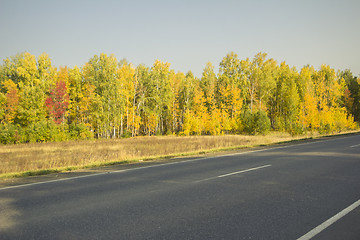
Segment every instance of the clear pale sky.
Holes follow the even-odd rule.
[[[342,70],[348,68],[356,75],[360,75],[360,0],[285,0],[271,1],[261,0],[245,1],[215,0],[147,1],[143,0],[121,1],[101,0],[94,1],[58,0],[0,0],[0,60],[27,51],[37,56],[44,52],[48,53],[54,66],[81,66],[97,53],[115,54],[118,60],[125,58],[135,65],[142,64],[151,67],[156,59],[171,63],[171,68],[185,73],[190,70],[200,78],[206,63],[210,61],[217,68],[222,58],[231,51],[237,53],[240,59],[251,58],[258,52],[265,52],[280,63],[285,60],[290,66],[295,66],[298,70],[308,63],[318,69],[321,64],[328,64],[333,68]]]

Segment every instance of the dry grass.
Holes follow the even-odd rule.
[[[153,159],[159,157],[184,155],[212,151],[222,149],[226,149],[248,147],[287,141],[305,137],[292,137],[285,133],[272,133],[266,136],[247,136],[241,135],[207,136],[179,137],[172,136],[162,137],[141,137],[124,139],[86,141],[75,141],[51,143],[22,144],[18,145],[0,145],[0,178],[25,175],[27,174],[13,174],[16,173],[23,173],[27,171],[42,173],[67,170],[125,162],[143,159]]]

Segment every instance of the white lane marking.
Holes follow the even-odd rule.
[[[360,144],[355,145],[349,147],[352,148],[360,146]]]
[[[247,172],[257,170],[263,168],[269,167],[272,165],[266,165],[258,167],[248,169],[235,172],[222,175],[216,177],[219,178],[225,177],[233,175]]]
[[[301,237],[296,240],[308,240],[312,238],[316,235],[321,232],[328,227],[334,223],[359,206],[360,206],[360,200],[357,201],[340,212],[327,220],[307,233]]]
[[[292,147],[296,146],[300,146],[317,143],[321,143],[331,141],[348,138],[348,136],[344,137],[331,139],[314,141],[303,143],[296,144],[292,144],[284,146],[269,148],[262,149],[251,151],[247,151],[239,153],[230,154],[204,158],[195,159],[169,163],[160,164],[135,168],[131,169],[117,170],[109,172],[100,173],[92,174],[81,176],[53,180],[33,183],[12,186],[0,188],[0,192],[2,190],[17,188],[43,184],[55,182],[64,181],[81,178],[83,178],[101,175],[111,173],[117,173],[136,170],[150,168],[159,167],[168,165],[179,164],[204,160],[217,158],[222,157],[241,155],[249,154],[257,152],[260,152],[280,149]]]
[[[247,172],[257,170],[263,168],[269,167],[272,165],[263,165],[265,166],[261,166],[252,168],[239,171],[226,174],[217,176],[216,177],[212,177],[200,180],[194,181],[194,183],[196,183],[212,180],[217,178],[221,178],[233,175]]]

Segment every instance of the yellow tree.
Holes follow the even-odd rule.
[[[206,127],[210,134],[213,135],[220,135],[222,131],[223,127],[222,126],[222,118],[223,116],[221,110],[218,108],[213,108],[211,112],[210,118],[208,122]]]
[[[56,68],[52,66],[50,57],[47,53],[43,53],[38,57],[37,62],[37,69],[36,80],[40,81],[42,88],[46,91],[48,91],[54,87],[57,81],[58,75]],[[67,70],[60,68],[60,74],[65,74],[61,77],[67,78]],[[65,82],[67,81],[64,78]]]
[[[187,136],[189,136],[193,131],[193,129],[194,115],[192,111],[188,109],[186,109],[183,118],[184,118],[182,126],[182,133]]]
[[[244,98],[247,94],[247,90],[249,82],[247,81],[246,74],[244,74],[244,61],[242,62],[238,59],[237,54],[233,53],[228,53],[222,60],[220,64],[219,72],[219,76],[216,85],[216,98],[218,107],[224,108],[228,110],[230,115],[232,114],[231,110],[232,106],[231,105],[231,101],[224,95],[228,95],[225,93],[232,90],[235,88],[240,88],[240,98]]]
[[[304,100],[301,104],[300,109],[299,122],[304,128],[308,129],[315,130],[319,129],[320,125],[320,119],[319,112],[317,106],[317,102],[315,96],[310,92],[312,91],[309,91],[305,93]]]
[[[221,116],[216,99],[219,99],[220,92],[222,88],[220,84],[218,84],[218,79],[215,74],[213,65],[209,61],[203,70],[202,77],[200,82],[200,86],[202,90],[205,102],[204,104],[207,108],[206,117],[207,121],[205,123],[205,132],[212,135],[216,135],[220,133],[221,129]],[[218,97],[215,97],[217,93]]]
[[[185,76],[184,74],[180,72],[175,74],[174,71],[171,71],[170,78],[171,87],[173,95],[170,107],[171,117],[171,131],[172,133],[179,132],[180,130],[181,111],[180,106],[180,92],[181,82],[185,80]]]
[[[300,109],[298,119],[298,124],[302,127],[303,131],[308,130],[306,129],[313,130],[317,130],[320,126],[319,113],[318,108],[318,104],[317,99],[315,93],[315,87],[313,82],[312,77],[315,71],[313,67],[306,66],[301,69],[299,77],[296,80],[296,82],[299,94],[300,102]]]
[[[241,90],[238,88],[235,88],[231,89],[231,118],[230,123],[232,132],[233,131],[239,131],[241,127],[240,117],[243,106],[243,98],[241,98]]]
[[[137,136],[139,133],[139,131],[142,121],[141,117],[138,115],[136,109],[133,109],[133,107],[130,107],[128,116],[127,120],[127,124],[131,130],[132,136]]]
[[[209,117],[207,111],[207,107],[205,106],[206,102],[204,95],[199,86],[196,88],[194,92],[193,104],[192,111],[194,114],[193,128],[195,133],[198,135],[200,135],[205,131],[206,127],[206,122],[210,121],[209,120]]]
[[[95,88],[81,71],[76,65],[74,68],[68,70],[68,82],[69,86],[68,88],[70,101],[69,108],[69,116],[70,122],[74,124],[74,125],[83,124],[88,127],[94,129],[92,117],[93,116],[91,111],[93,102],[96,97]]]
[[[119,133],[121,137],[124,133],[124,119],[126,119],[126,121],[130,123],[129,120],[129,113],[130,109],[133,105],[133,102],[135,93],[136,83],[134,77],[135,79],[135,68],[130,64],[125,61],[127,60],[122,60],[119,67],[117,72],[119,85],[118,93],[120,97],[119,99],[120,109],[120,131]],[[129,128],[129,124],[127,124],[127,129]]]
[[[341,110],[341,99],[343,95],[345,87],[345,83],[343,79],[339,79],[334,69],[327,65],[322,65],[319,70],[313,75],[313,79],[315,88],[315,92],[317,99],[318,103],[320,124],[321,131],[330,132],[335,130],[337,124],[335,119],[342,119],[346,118],[346,112]],[[345,117],[340,117],[342,113]],[[338,125],[342,125],[340,122]],[[334,116],[337,115],[337,117]]]
[[[46,94],[49,90],[51,86],[54,86],[56,74],[55,68],[51,67],[51,61],[47,54],[40,55],[37,62],[35,56],[28,53],[23,54],[18,56],[18,58],[15,62],[15,68],[13,73],[16,77],[16,82],[19,87],[20,103],[19,101],[18,116],[19,122],[22,126],[26,126],[44,120],[47,115],[45,105]]]

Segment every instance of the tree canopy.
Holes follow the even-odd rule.
[[[292,134],[301,134],[309,131],[334,132],[356,128],[360,118],[360,80],[352,74],[350,70],[336,71],[327,65],[323,65],[317,70],[311,66],[304,66],[300,71],[284,62],[279,63],[262,52],[255,55],[253,59],[240,60],[234,51],[226,55],[219,64],[219,73],[215,74],[213,63],[207,63],[200,78],[195,77],[190,70],[186,74],[172,70],[169,63],[156,60],[151,67],[140,65],[135,67],[124,59],[118,61],[114,55],[101,54],[94,56],[80,68],[76,66],[72,68],[64,67],[56,68],[52,65],[50,57],[45,53],[37,57],[26,52],[5,59],[0,67],[0,143],[12,143],[42,141],[58,141],[70,139],[103,138],[116,138],[146,135],[207,135],[230,134],[258,134],[273,130],[286,131]]]

